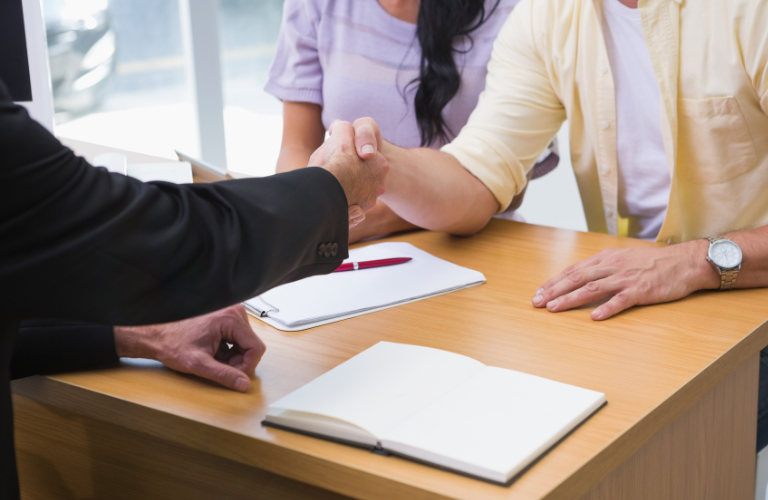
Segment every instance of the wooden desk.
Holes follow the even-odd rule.
[[[189,376],[180,375],[150,361],[125,362],[118,368],[20,380],[13,384],[20,474],[24,498],[120,499],[125,498],[325,498],[514,499],[752,499],[754,486],[758,351],[768,343],[768,289],[701,293],[674,303],[634,308],[606,322],[592,322],[587,308],[555,314],[531,306],[530,300],[537,287],[568,265],[607,247],[650,246],[642,241],[495,220],[473,238],[456,238],[440,233],[418,232],[389,239],[409,242],[446,260],[484,272],[487,284],[302,332],[282,333],[254,319],[251,324],[268,346],[249,394],[239,394]],[[513,369],[606,393],[609,404],[507,487],[496,486],[405,460],[261,426],[267,405],[381,340],[418,344],[465,354],[490,365]]]

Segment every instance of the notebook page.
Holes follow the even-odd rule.
[[[407,243],[393,242],[379,244],[352,250],[348,261],[361,261],[397,257],[413,257],[412,261],[398,265],[311,277],[277,287],[248,302],[263,310],[265,304],[280,310],[269,312],[269,319],[290,327],[321,321],[325,319],[341,317],[357,312],[376,309],[386,305],[400,303],[486,281],[482,273],[456,265],[438,258]]]
[[[506,369],[487,367],[443,397],[386,434],[381,441],[384,448],[388,450],[499,482],[506,482],[553,445],[597,409],[605,402],[605,394]]]
[[[484,369],[486,365],[465,356],[425,347],[385,342],[380,342],[269,406],[270,411],[289,410],[314,413],[343,420],[360,427],[377,438],[428,406],[466,380]]]

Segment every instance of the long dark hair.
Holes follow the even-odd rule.
[[[407,85],[418,85],[414,103],[418,127],[420,132],[422,146],[427,146],[439,139],[447,141],[451,132],[442,115],[442,111],[460,89],[461,77],[454,58],[454,54],[466,52],[454,48],[454,42],[461,37],[469,37],[469,51],[473,45],[471,33],[478,29],[493,13],[501,0],[497,0],[486,16],[485,7],[485,0],[421,0],[419,9],[416,35],[421,47],[420,75]]]

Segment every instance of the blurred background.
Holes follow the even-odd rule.
[[[193,95],[187,80],[178,0],[43,0],[55,107],[57,135],[168,158],[175,158],[174,148],[195,155],[199,153],[195,130]],[[268,175],[274,171],[281,138],[281,102],[262,90],[274,55],[282,14],[283,0],[218,0],[218,17],[223,85],[227,167],[233,171],[250,175]],[[561,162],[556,170],[531,184],[519,213],[529,222],[586,231],[586,224],[570,162],[566,127],[559,133]]]

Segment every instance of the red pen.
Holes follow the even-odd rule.
[[[344,263],[333,272],[340,272],[357,270],[371,268],[389,266],[405,263],[413,259],[409,257],[405,257],[401,258],[392,258],[368,261],[354,262]]]

